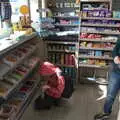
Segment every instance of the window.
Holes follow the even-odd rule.
[[[28,0],[0,0],[0,39],[8,36],[9,35],[10,35],[11,31],[10,29],[10,32],[8,28],[12,29],[10,27],[11,23],[15,23],[19,21],[19,17],[21,16],[20,11],[19,11],[21,6],[24,5],[28,5]]]

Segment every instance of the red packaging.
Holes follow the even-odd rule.
[[[65,56],[65,64],[68,65],[69,63],[69,55],[67,53]]]

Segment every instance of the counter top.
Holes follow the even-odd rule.
[[[27,41],[35,37],[36,35],[37,37],[37,33],[33,32],[35,33],[33,33],[29,35],[24,35],[17,37],[19,38],[13,39],[15,38],[11,39],[8,38],[0,39],[0,55],[2,55],[11,50],[22,44]]]

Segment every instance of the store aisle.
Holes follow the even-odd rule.
[[[33,108],[33,101],[26,111],[21,120],[93,120],[93,116],[102,109],[102,105],[104,101],[105,100],[101,100],[97,101],[98,98],[101,97],[101,96],[103,92],[97,87],[99,86],[89,85],[79,85],[77,89],[74,93],[73,97],[67,101],[63,101],[62,106],[60,107],[54,107],[50,110],[39,111],[35,111]],[[116,99],[113,112],[114,111],[112,114],[111,120],[116,120],[117,112],[118,108],[118,104]],[[104,88],[106,87],[101,87]]]

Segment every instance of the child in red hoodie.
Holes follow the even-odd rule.
[[[44,99],[41,98],[41,95],[40,97],[36,99],[35,103],[36,109],[39,109],[50,108],[53,104],[58,105],[62,94],[64,89],[64,77],[60,75],[61,70],[57,67],[55,67],[52,63],[46,62],[44,62],[41,66],[39,72],[42,77],[43,75],[43,78],[46,82],[46,84],[42,86],[42,90],[44,91]]]

